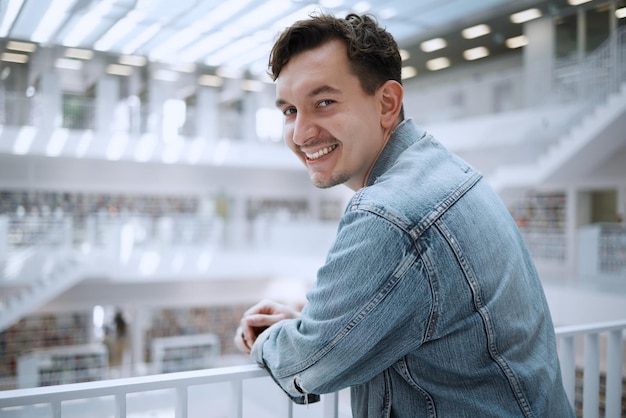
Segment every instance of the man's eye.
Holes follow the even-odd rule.
[[[323,107],[327,106],[335,102],[334,101],[334,100],[327,99],[319,102],[318,106]]]
[[[287,108],[283,110],[283,114],[286,116],[288,116],[296,113],[296,112],[295,108]]]

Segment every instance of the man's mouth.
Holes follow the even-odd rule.
[[[316,160],[328,154],[337,148],[338,144],[336,144],[324,148],[314,153],[306,153],[305,151],[305,154],[308,160]]]

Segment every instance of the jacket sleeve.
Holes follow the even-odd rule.
[[[363,210],[344,213],[334,244],[328,254],[325,264],[318,272],[316,283],[307,294],[308,301],[299,319],[281,321],[263,332],[253,346],[252,357],[260,366],[265,367],[283,390],[292,397],[333,392],[349,386],[367,382],[421,344],[432,313],[432,296],[424,262],[408,233],[391,220]]]

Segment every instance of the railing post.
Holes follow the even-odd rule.
[[[176,388],[176,401],[175,418],[187,418],[188,414],[188,386],[180,386]]]
[[[623,335],[622,330],[614,330],[609,333],[608,341],[607,354],[606,395],[606,418],[619,418],[621,414],[622,383],[623,379],[622,375],[623,359]]]
[[[294,410],[294,404],[292,400],[287,397],[286,396],[287,408],[287,418],[293,418]]]
[[[115,418],[126,418],[127,411],[126,410],[126,394],[124,393],[119,393],[115,395]]]
[[[566,394],[572,406],[575,406],[575,394],[576,374],[574,336],[561,337],[561,345],[560,349],[561,353],[560,359],[563,383]]]
[[[231,412],[230,416],[236,418],[243,418],[243,383],[241,379],[236,379],[231,382],[231,405],[230,410]]]
[[[590,333],[585,335],[584,354],[583,397],[583,418],[598,418],[599,410],[599,337],[597,333]]]
[[[55,418],[61,418],[62,416],[62,410],[61,401],[59,400],[55,400],[51,402],[52,417]]]
[[[323,418],[338,418],[338,396],[339,392],[335,392],[333,393],[324,395],[323,400]]]

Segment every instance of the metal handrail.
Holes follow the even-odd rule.
[[[248,396],[255,396],[245,382],[263,378],[262,387],[275,394],[266,398],[264,393],[261,400],[272,412],[273,417],[297,417],[297,409],[302,407],[293,404],[275,385],[265,371],[254,365],[240,366],[91,382],[36,388],[0,391],[0,416],[4,408],[16,408],[42,404],[49,404],[54,418],[63,418],[62,402],[107,397],[114,397],[116,418],[127,417],[127,396],[132,394],[166,389],[175,391],[174,418],[187,418],[190,409],[189,400],[190,387],[219,383],[228,385],[231,395],[229,399],[230,417],[242,418],[246,415],[244,405]],[[601,409],[600,394],[602,390],[599,384],[601,372],[600,363],[606,357],[606,388],[603,395],[606,417],[621,417],[621,394],[624,389],[623,366],[623,355],[626,319],[608,322],[557,327],[556,331],[564,385],[572,405],[585,418],[597,418]],[[338,392],[322,396],[322,403],[312,407],[319,408],[319,416],[326,418],[339,418],[339,397]],[[583,370],[583,399],[576,399],[577,368]],[[584,350],[577,348],[576,339],[584,339]],[[607,343],[606,353],[600,349],[601,343],[605,338]],[[581,362],[576,359],[581,357],[585,359]]]
[[[182,372],[81,383],[36,388],[22,389],[0,392],[0,416],[3,408],[12,408],[42,404],[50,404],[53,418],[63,418],[62,402],[64,402],[110,396],[114,397],[116,417],[123,418],[127,417],[127,395],[136,393],[170,389],[175,389],[174,418],[187,418],[189,409],[188,396],[190,387],[219,383],[226,383],[230,386],[229,417],[238,418],[257,415],[244,414],[244,396],[251,396],[243,382],[258,379],[267,379],[271,389],[274,384],[266,371],[255,365],[244,365],[231,367]],[[308,407],[296,405],[282,392],[268,391],[267,403],[273,417],[293,417],[295,410]],[[321,404],[314,406],[321,410],[321,418],[338,418],[338,393],[323,395]]]
[[[587,114],[600,104],[605,102],[611,94],[615,93],[626,80],[626,27],[619,27],[595,50],[581,60],[571,59],[562,59],[555,62],[553,73],[555,84],[553,95],[560,101],[575,102],[581,104],[571,115],[570,121],[580,123]],[[571,125],[565,128],[570,129]]]
[[[582,418],[597,418],[600,410],[600,393],[604,392],[604,398],[605,416],[609,418],[622,416],[622,394],[624,390],[623,361],[624,342],[626,326],[626,318],[609,322],[558,327],[556,330],[563,381],[567,395],[575,409],[582,413]],[[576,399],[577,370],[583,370],[582,388],[583,392],[582,399]],[[605,373],[605,388],[603,392],[600,387],[600,376]],[[577,350],[576,341],[584,339],[583,350]],[[600,370],[601,358],[605,358],[605,371]],[[606,351],[602,353],[601,346],[606,340]]]

